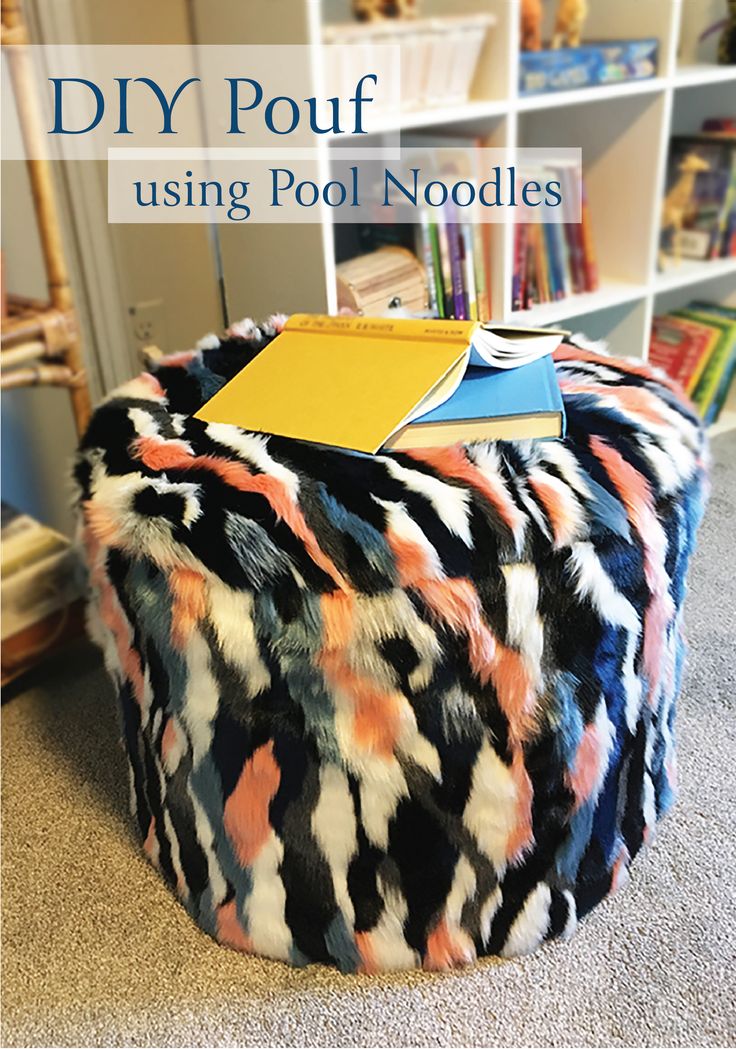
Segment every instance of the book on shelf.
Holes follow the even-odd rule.
[[[490,223],[468,221],[468,209],[463,207],[461,216],[456,205],[449,201],[438,216],[437,229],[439,257],[446,262],[438,271],[439,279],[436,296],[436,316],[467,320],[489,321],[492,316]],[[417,133],[402,136],[402,149],[412,155],[412,165],[429,171],[434,167],[433,152],[441,149],[443,175],[451,175],[477,185],[483,181],[484,174],[476,151],[484,146],[481,138],[464,135],[442,135]]]
[[[503,411],[503,437],[559,436],[563,431],[561,401],[551,397],[556,384],[552,361],[530,372],[528,368],[550,356],[566,332],[489,326],[470,321],[349,317],[297,314],[288,319],[283,331],[196,413],[196,418],[208,423],[228,423],[246,429],[367,453],[406,444],[401,430],[446,404],[444,416],[430,418],[431,434],[425,430],[422,442],[446,443],[436,424],[454,423],[451,440],[457,442],[466,422],[468,439],[495,436],[496,413]],[[520,410],[509,400],[526,382],[529,388]],[[469,365],[484,374],[483,383],[468,372]],[[510,371],[519,372],[516,379],[503,378]],[[482,397],[488,407],[483,416]]]
[[[665,194],[669,193],[685,177],[680,167],[688,155],[695,154],[708,165],[707,169],[692,174],[692,189],[689,202],[683,212],[683,225],[679,232],[677,248],[681,257],[699,260],[736,256],[736,133],[729,131],[711,131],[696,134],[674,136],[670,143]],[[675,233],[670,227],[661,231],[661,251],[668,255],[676,254],[673,239]]]
[[[66,609],[81,597],[83,592],[77,555],[69,540],[63,535],[3,502],[0,531],[0,571],[3,579],[0,586],[1,632],[3,647],[3,678],[7,676],[6,655],[12,649],[14,658],[24,662],[30,642],[24,645],[23,635],[55,616],[58,622],[49,623],[45,634],[50,637],[57,629]],[[43,647],[44,631],[35,632],[32,647]]]
[[[686,307],[668,314],[654,317],[650,344],[649,359],[681,384],[692,400],[700,416],[709,424],[715,422],[725,401],[736,370],[736,309],[696,300]]]
[[[535,305],[566,299],[569,295],[598,290],[598,270],[591,225],[590,210],[583,178],[581,182],[580,201],[580,222],[534,223],[516,222],[514,237],[514,265],[512,279],[512,311],[525,310]],[[571,165],[560,162],[547,165],[533,176],[538,179],[553,178],[560,182],[563,198],[572,199],[575,179],[579,177],[579,170]]]
[[[718,337],[717,330],[708,325],[693,321],[675,314],[667,314],[653,317],[648,359],[651,363],[663,369],[680,384],[685,392],[691,395],[698,381],[710,353],[714,347]]]

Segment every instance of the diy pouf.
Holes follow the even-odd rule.
[[[371,458],[198,422],[189,416],[274,335],[273,323],[173,358],[120,389],[96,411],[75,468],[93,591],[90,619],[118,688],[136,817],[149,855],[199,925],[227,945],[299,964],[326,961],[346,970],[452,966],[485,954],[517,955],[573,930],[578,919],[622,881],[631,860],[672,801],[675,770],[673,724],[682,664],[681,616],[686,569],[704,502],[703,438],[699,424],[672,384],[648,367],[566,345],[555,355],[567,411],[568,439],[476,445]]]

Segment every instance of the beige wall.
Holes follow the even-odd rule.
[[[206,225],[146,225],[110,226],[117,264],[121,279],[126,306],[157,299],[163,300],[166,344],[163,348],[171,351],[189,347],[206,331],[222,329],[222,321],[212,253]],[[125,4],[113,0],[75,0],[81,42],[100,43],[182,44],[191,40],[187,0],[126,0]],[[53,4],[56,0],[36,0],[41,4]]]

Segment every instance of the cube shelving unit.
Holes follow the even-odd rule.
[[[736,115],[736,67],[715,64],[717,34],[701,42],[702,30],[723,17],[723,3],[711,0],[589,0],[586,40],[655,37],[659,40],[659,69],[653,79],[526,97],[518,95],[520,0],[424,0],[420,8],[427,16],[490,11],[496,19],[482,50],[469,101],[461,105],[392,115],[381,131],[401,130],[470,135],[493,147],[581,147],[600,277],[600,290],[511,313],[513,223],[493,225],[491,255],[494,318],[536,325],[556,324],[608,341],[613,353],[646,356],[652,316],[698,297],[736,304],[736,258],[683,263],[657,272],[659,225],[670,135],[699,131],[703,117]],[[264,302],[285,310],[335,311],[335,231],[326,215],[321,223],[285,227],[266,225],[247,230],[220,226],[221,249],[231,315],[262,314]],[[238,32],[251,43],[310,43],[319,48],[324,26],[350,20],[349,0],[257,0],[246,5],[237,25],[219,23],[215,10],[198,20],[202,42],[223,40],[222,32]],[[545,4],[545,39],[549,39],[556,3]],[[264,267],[264,257],[279,261]]]

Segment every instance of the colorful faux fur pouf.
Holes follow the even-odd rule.
[[[674,385],[645,366],[565,344],[555,355],[567,411],[568,437],[562,441],[485,443],[371,458],[193,421],[192,413],[272,338],[278,324],[242,325],[221,343],[213,337],[122,387],[96,411],[74,469],[93,592],[89,618],[117,685],[136,816],[147,854],[203,929],[229,946],[297,964],[324,961],[347,971],[451,967],[487,954],[517,955],[572,932],[578,919],[624,880],[630,862],[672,800],[675,776],[674,716],[683,658],[681,623],[685,575],[704,501],[704,439],[698,422]]]

